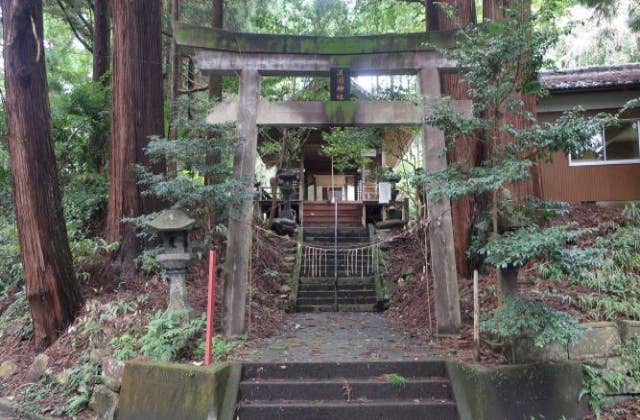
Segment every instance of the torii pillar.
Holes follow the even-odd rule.
[[[256,69],[245,69],[240,72],[238,94],[240,111],[238,116],[237,133],[239,140],[234,157],[234,179],[246,181],[246,191],[242,192],[247,195],[238,206],[232,206],[230,210],[228,228],[227,250],[224,271],[223,331],[225,336],[230,337],[244,334],[246,321],[245,304],[247,297],[249,271],[252,245],[253,223],[253,190],[258,133],[257,122],[258,105],[261,81],[261,77]]]
[[[456,264],[451,205],[448,197],[431,197],[427,193],[427,207],[429,222],[429,244],[431,256],[431,269],[434,282],[436,323],[438,334],[443,335],[459,333],[461,326],[460,299]],[[423,156],[425,173],[440,171],[447,168],[447,160],[445,136],[442,131],[434,127],[423,124]],[[420,70],[418,74],[421,93],[425,104],[441,101],[440,75],[437,68],[426,68]]]

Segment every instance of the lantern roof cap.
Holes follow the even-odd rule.
[[[158,214],[155,218],[146,223],[148,226],[158,231],[168,232],[175,231],[186,231],[191,229],[195,223],[195,220],[189,217],[184,211],[176,209],[172,209],[168,210],[164,210]]]

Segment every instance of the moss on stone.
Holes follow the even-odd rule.
[[[174,419],[179,418],[202,419],[212,418],[232,420],[239,379],[240,366],[235,364],[221,364],[212,368],[208,368],[174,364],[130,362],[126,365],[121,389],[118,413],[118,419]]]
[[[578,363],[545,363],[530,365],[518,365],[487,367],[459,362],[447,362],[447,368],[461,419],[490,420],[502,418],[580,418],[588,412],[584,401],[578,401],[578,395],[582,387],[583,375],[582,365]]]
[[[326,101],[324,104],[324,108],[325,114],[329,123],[339,125],[351,125],[355,120],[358,107],[358,102],[352,101]]]
[[[241,33],[231,32],[176,23],[176,40],[180,46],[243,53],[306,54],[316,54],[342,56],[365,54],[378,54],[402,52],[433,51],[438,48],[445,48],[452,47],[455,42],[455,32],[427,32],[365,36],[341,37],[301,36]],[[341,62],[341,66],[349,63]]]

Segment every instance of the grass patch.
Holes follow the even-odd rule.
[[[396,373],[392,373],[390,374],[385,374],[384,377],[387,382],[398,388],[404,388],[406,385],[406,378]]]

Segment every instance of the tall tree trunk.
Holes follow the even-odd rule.
[[[221,75],[210,75],[209,80],[209,100],[218,102],[222,100],[223,88],[223,79]],[[212,27],[215,29],[223,29],[224,25],[224,0],[212,0],[212,10],[213,14],[212,19]],[[211,152],[207,154],[206,161],[207,165],[217,165],[221,163],[221,158],[220,153]],[[214,185],[221,182],[220,177],[210,173],[205,180],[208,185]],[[212,214],[209,223],[212,226],[216,223]]]
[[[500,20],[508,18],[509,10],[519,12],[519,20],[530,19],[531,0],[483,0],[483,20]],[[506,189],[511,193],[511,199],[522,202],[526,196],[540,196],[540,187],[538,170],[535,166],[531,171],[531,179],[506,185]],[[500,190],[493,193],[492,204],[492,214],[493,236],[498,235],[498,215],[500,203]],[[513,92],[513,97],[523,101],[525,111],[535,114],[536,110],[536,99],[534,95],[527,95],[517,92]],[[497,269],[497,289],[496,290],[498,306],[502,306],[505,298],[504,294],[510,285],[504,283],[504,278],[501,269]],[[512,115],[505,115],[500,124],[510,124],[518,128],[524,128],[531,123],[524,118]],[[507,144],[513,140],[510,136],[500,132],[494,142],[494,146]]]
[[[471,0],[427,0],[427,31],[452,30],[461,28],[476,23],[475,1]],[[463,277],[469,277],[470,273],[466,257],[474,220],[478,211],[479,205],[475,197],[466,197],[452,201],[452,215],[454,231],[454,237],[458,274]],[[481,145],[477,138],[465,137],[457,140],[456,145],[447,158],[452,162],[466,161],[471,166],[477,166],[481,161]],[[468,85],[461,79],[460,75],[454,72],[449,72],[441,74],[441,79],[443,94],[450,96],[456,100],[469,100]],[[455,10],[455,15],[449,16],[442,4],[452,6]]]
[[[213,16],[212,21],[212,27],[215,29],[224,29],[224,0],[213,0],[212,7]],[[211,75],[209,78],[209,95],[211,100],[220,101],[222,97],[222,76],[218,75]]]
[[[94,23],[93,46],[93,82],[101,82],[105,85],[108,85],[108,80],[104,80],[103,77],[109,71],[110,57],[110,35],[109,0],[94,0]]]
[[[469,24],[476,23],[476,10],[474,0],[426,0],[426,22],[428,31],[443,31],[461,28]],[[454,11],[453,15],[449,16],[446,9],[448,7],[452,7]]]
[[[158,200],[141,197],[134,169],[136,164],[150,164],[143,150],[147,144],[149,136],[163,134],[163,92],[161,38],[161,2],[142,0],[114,0],[113,7],[114,40],[111,138],[111,176],[106,233],[108,240],[121,242],[114,266],[126,275],[133,274],[133,260],[138,251],[138,244],[133,225],[123,223],[123,218],[138,216],[142,213],[157,210]],[[155,167],[156,171],[164,169],[162,164]]]
[[[27,293],[34,329],[36,349],[43,349],[55,341],[73,319],[81,304],[81,297],[73,266],[61,201],[56,164],[51,135],[47,80],[44,57],[42,0],[1,0],[3,28],[7,126],[13,188],[13,196],[19,234]]]
[[[181,58],[179,54],[176,40],[175,27],[170,46],[170,53],[169,51],[171,66],[170,74],[171,86],[169,96],[171,115],[169,133],[169,139],[173,140],[177,139],[177,125],[178,111],[177,100],[179,93],[181,78]],[[171,0],[171,8],[170,12],[172,19],[172,26],[180,20],[180,0]],[[175,171],[175,164],[171,162],[170,166],[172,171]]]
[[[517,11],[521,20],[530,19],[531,0],[483,0],[483,18],[486,20],[499,20],[507,18],[508,10]],[[540,196],[541,192],[539,175],[537,166],[531,169],[531,179],[507,185],[507,188],[511,194],[512,198],[517,201],[521,201],[528,196]],[[524,95],[520,93],[514,92],[514,96],[518,99],[522,100],[524,104],[524,110],[532,114],[536,114],[536,99],[534,95]],[[518,128],[524,128],[531,123],[524,118],[511,116],[511,118],[506,117],[505,122],[508,122]],[[509,136],[502,134],[495,144],[505,144],[513,141]]]
[[[196,75],[195,64],[193,58],[189,57],[187,61],[187,76],[186,85],[189,99],[187,109],[187,117],[190,121],[194,119],[192,104],[191,100],[192,101],[194,93],[193,90],[195,86],[195,79]]]
[[[111,35],[109,13],[110,11],[109,0],[94,0],[94,22],[93,45],[93,71],[92,80],[97,83],[101,83],[105,87],[109,85],[109,81],[106,75],[109,69],[110,61],[110,39]],[[103,172],[106,159],[106,144],[108,140],[108,133],[104,132],[94,132],[90,141],[90,148],[94,157],[93,159],[95,168],[99,174]]]

